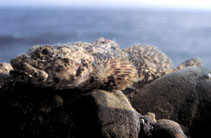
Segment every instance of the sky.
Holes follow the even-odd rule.
[[[124,7],[149,7],[168,8],[185,8],[202,9],[206,9],[211,10],[211,0],[0,0],[0,6],[73,6],[90,7],[88,6],[95,7],[117,7],[115,6]]]

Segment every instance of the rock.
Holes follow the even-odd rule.
[[[4,84],[10,79],[10,76],[8,74],[4,73],[0,73],[0,90]]]
[[[158,119],[164,118],[174,120],[178,122],[183,128],[187,134],[193,138],[206,136],[210,134],[209,130],[211,129],[211,121],[210,117],[211,113],[211,82],[210,75],[211,71],[204,68],[188,67],[188,68],[171,73],[164,76],[160,78],[140,89],[136,90],[136,92],[129,95],[128,96],[134,108],[139,112],[145,115],[147,112],[151,112],[155,113]]]
[[[153,138],[162,138],[160,137],[167,138],[187,138],[184,133],[182,129],[179,124],[174,121],[166,119],[161,119],[159,120],[155,123],[153,124],[152,137]]]
[[[139,115],[130,104],[128,100],[125,95],[121,94],[123,93],[119,91],[113,92],[115,93],[110,93],[103,91],[99,91],[88,94],[95,99],[98,110],[98,116],[101,123],[102,133],[103,133],[103,137],[110,138],[137,138],[138,136],[139,130],[140,128]]]
[[[9,73],[9,71],[13,69],[11,65],[9,64],[11,63],[1,62],[0,63],[0,73],[10,74]]]
[[[141,129],[140,128],[139,138],[187,138],[184,133],[182,129],[178,123],[174,121],[166,119],[161,119],[157,121],[154,113],[149,112],[145,115],[140,117]]]
[[[58,90],[39,88],[28,85],[19,84],[10,82],[7,86],[0,90],[0,107],[1,111],[0,118],[1,134],[8,138],[12,137],[21,138],[25,137],[36,138],[82,138],[86,137],[111,138],[137,138],[140,130],[140,124],[139,120],[140,114],[133,109],[125,95],[120,91],[110,92],[99,90],[85,94],[80,94],[77,90],[73,91],[67,90]]]
[[[153,126],[156,121],[155,118],[155,114],[153,113],[148,113],[145,115],[141,115],[140,118],[140,127],[139,138],[151,138],[152,136]]]
[[[11,79],[9,76],[9,71],[12,70],[12,65],[11,67],[10,63],[2,62],[0,62],[0,90],[4,84]]]
[[[171,127],[171,125],[165,127],[156,122],[155,114],[149,113],[146,115],[141,115],[132,107],[127,98],[121,91],[116,91],[110,92],[102,90],[96,90],[86,94],[80,93],[76,90],[58,90],[39,88],[28,85],[19,84],[10,82],[0,90],[0,110],[1,108],[0,120],[1,134],[8,138],[12,137],[21,138],[25,137],[36,138],[82,138],[86,137],[109,138],[155,138],[158,134],[166,136],[162,132],[169,128],[169,132],[174,132]]]

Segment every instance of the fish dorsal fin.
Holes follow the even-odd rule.
[[[149,65],[157,68],[158,72],[162,72],[166,70],[168,70],[172,68],[172,63],[169,57],[157,48],[153,46],[147,45],[134,45],[136,46],[127,47],[129,48],[125,48],[122,50],[128,53],[130,57],[134,57],[138,59],[143,59],[147,61],[152,65]]]

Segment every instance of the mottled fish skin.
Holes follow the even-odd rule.
[[[63,46],[56,46],[44,45],[42,46],[36,46],[30,49],[27,53],[19,55],[13,59],[10,62],[14,69],[10,74],[15,78],[23,82],[31,83],[37,85],[45,87],[52,87],[56,89],[66,89],[78,87],[82,82],[87,80],[89,75],[92,70],[92,65],[94,61],[93,57],[82,48],[74,45],[70,47],[65,45]],[[18,75],[16,75],[14,71],[24,73],[26,77],[22,78]]]
[[[13,69],[10,73],[11,76],[18,81],[35,85],[42,87],[49,87],[62,90],[65,89],[79,89],[83,91],[90,91],[94,89],[117,90],[123,90],[131,86],[136,82],[144,83],[148,83],[164,75],[177,69],[172,69],[172,64],[170,59],[165,54],[155,47],[147,45],[138,45],[123,49],[121,49],[117,43],[111,40],[107,40],[103,38],[100,38],[90,43],[84,42],[78,42],[55,45],[40,45],[32,47],[28,52],[17,56],[10,61]],[[197,64],[195,64],[195,61],[189,62],[178,67],[180,69],[189,65],[199,65],[200,60],[197,60]]]

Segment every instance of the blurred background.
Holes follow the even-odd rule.
[[[51,44],[64,43],[78,41],[92,41],[100,37],[114,40],[119,43],[122,48],[137,44],[146,44],[155,45],[164,52],[172,59],[174,66],[190,58],[197,56],[201,58],[205,67],[211,68],[210,60],[211,56],[211,0],[100,0],[30,0],[0,0],[0,62],[9,62],[11,58],[20,53],[26,52],[31,46],[38,44]]]

